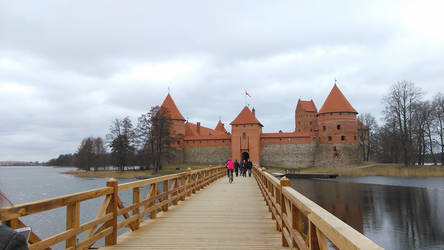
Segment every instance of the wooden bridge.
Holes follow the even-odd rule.
[[[225,167],[215,167],[117,185],[117,181],[113,179],[108,180],[107,187],[45,200],[28,203],[10,207],[0,208],[0,218],[3,223],[15,228],[24,227],[21,217],[66,206],[66,231],[42,240],[33,233],[29,240],[29,249],[47,249],[65,240],[66,249],[87,249],[100,239],[105,238],[104,249],[293,249],[328,249],[333,246],[339,249],[383,249],[373,242],[290,187],[289,179],[284,178],[280,180],[258,168],[253,169],[253,178],[236,178],[232,185],[227,182]],[[80,225],[80,203],[103,196],[103,203],[93,220]],[[132,189],[132,202],[126,207],[119,197],[119,192]],[[117,237],[117,230],[128,226],[130,230]],[[149,187],[147,195],[141,198],[141,187]]]

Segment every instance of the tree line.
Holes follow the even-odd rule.
[[[364,125],[370,128],[370,136],[368,142],[360,148],[367,152],[367,161],[370,154],[372,159],[378,162],[393,163],[401,163],[407,166],[416,164],[423,165],[427,162],[444,165],[444,95],[441,93],[436,93],[430,100],[424,99],[425,93],[413,83],[408,81],[401,81],[392,85],[387,95],[383,98],[384,108],[384,115],[382,124],[379,127],[375,118],[369,114],[365,114],[358,116]]]
[[[147,112],[138,117],[136,126],[134,126],[130,118],[126,117],[122,119],[114,119],[105,140],[100,137],[88,137],[83,139],[78,148],[76,153],[68,154],[62,154],[57,158],[49,160],[47,165],[70,166],[75,166],[86,171],[95,170],[111,166],[117,167],[121,172],[137,165],[137,169],[144,170],[153,169],[155,173],[162,169],[163,162],[168,162],[174,157],[174,151],[171,146],[173,139],[170,132],[170,128],[172,123],[167,109],[158,106],[154,106]],[[110,149],[109,153],[107,148]]]

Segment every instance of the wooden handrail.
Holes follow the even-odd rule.
[[[328,240],[338,249],[383,249],[372,241],[315,203],[292,188],[288,179],[284,177],[280,180],[266,172],[265,169],[254,167],[253,173],[261,192],[274,220],[276,220],[276,229],[282,233],[282,245],[287,247],[299,249],[329,249]]]
[[[117,243],[117,230],[123,227],[129,227],[132,231],[137,230],[145,215],[149,213],[151,219],[155,219],[159,211],[167,212],[170,205],[177,205],[179,201],[184,201],[186,197],[190,196],[219,178],[226,175],[225,167],[212,167],[193,171],[189,170],[185,172],[117,185],[117,180],[111,179],[107,181],[107,187],[71,194],[49,199],[0,208],[0,219],[2,223],[16,229],[25,226],[21,221],[20,217],[43,212],[66,206],[66,231],[57,234],[42,240],[33,233],[29,241],[29,249],[46,249],[65,240],[67,249],[87,249],[100,239],[105,238],[105,245],[113,245]],[[99,209],[95,218],[85,223],[80,225],[80,203],[89,200],[100,197],[104,197],[103,204]],[[119,196],[119,192],[133,189],[132,203],[125,207]],[[141,198],[141,188],[150,185],[147,197]],[[84,239],[78,243],[78,235],[84,231],[88,231]],[[158,185],[163,185],[163,192],[159,192]],[[118,216],[123,216],[123,220],[118,223]]]

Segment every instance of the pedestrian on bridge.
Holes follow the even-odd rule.
[[[247,168],[246,166],[248,172],[248,176],[251,177],[252,169],[253,165],[251,161],[249,159],[248,162],[246,164]]]
[[[235,159],[234,165],[236,177],[238,177],[238,174],[240,169],[240,165],[238,161],[236,160]]]
[[[234,162],[232,160],[232,158],[229,158],[229,159],[225,166],[227,167],[227,170],[229,181],[231,184],[233,180]]]

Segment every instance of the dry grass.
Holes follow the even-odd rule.
[[[78,177],[101,178],[148,178],[158,176],[178,173],[186,171],[190,167],[192,170],[205,168],[217,165],[201,164],[172,164],[170,165],[164,166],[164,168],[155,175],[153,170],[149,170],[137,171],[129,170],[121,172],[121,171],[106,170],[96,171],[90,171],[86,172],[74,171],[66,172],[66,174],[71,174]]]
[[[386,164],[366,162],[360,165],[346,166],[333,166],[311,167],[302,169],[298,169],[290,170],[290,172],[295,173],[318,173],[337,174],[340,176],[380,176],[403,177],[444,177],[444,166],[411,166],[405,167],[399,164]],[[270,172],[284,172],[286,169],[278,168],[269,168]]]

